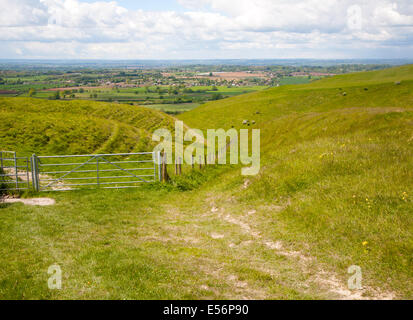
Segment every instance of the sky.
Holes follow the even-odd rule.
[[[383,58],[394,59],[413,58],[413,0],[176,0],[120,0],[116,1],[72,0],[0,0],[0,59],[220,59],[286,59],[290,58],[325,59],[350,59]]]

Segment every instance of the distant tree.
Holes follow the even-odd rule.
[[[84,89],[82,88],[80,88],[79,91],[79,93],[84,93]]]
[[[54,95],[54,99],[59,100],[61,98],[60,93],[60,91],[56,91]]]
[[[223,97],[221,93],[214,93],[212,96],[212,100],[218,100],[223,99]]]

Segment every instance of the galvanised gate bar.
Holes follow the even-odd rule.
[[[19,191],[30,190],[30,178],[31,174],[30,172],[31,168],[29,160],[27,157],[17,157],[16,152],[12,151],[0,151],[0,191],[5,191],[12,190]]]
[[[14,178],[9,183],[8,190],[25,190],[30,189],[30,181],[32,188],[36,191],[64,191],[96,187],[107,189],[112,189],[135,188],[144,183],[153,183],[162,179],[161,172],[161,156],[159,152],[144,152],[138,153],[99,154],[93,155],[73,155],[41,156],[33,155],[30,159],[30,166],[28,158],[18,158],[14,157],[9,159],[26,159],[26,167],[15,165],[6,167],[10,172],[8,176],[13,174]],[[25,181],[26,186],[24,189],[16,187]],[[25,175],[25,179],[20,178]]]

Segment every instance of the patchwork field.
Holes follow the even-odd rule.
[[[214,100],[218,100],[243,94],[262,90],[268,88],[264,86],[234,87],[222,86],[200,86],[189,88],[173,88],[154,86],[147,87],[129,88],[103,87],[82,87],[52,88],[41,90],[37,90],[34,94],[29,92],[23,94],[11,91],[5,91],[4,95],[0,93],[0,97],[5,95],[9,96],[30,97],[41,99],[58,100],[79,100],[109,102],[114,102],[133,105],[144,105],[150,108],[174,114],[184,112],[192,109],[207,101]]]

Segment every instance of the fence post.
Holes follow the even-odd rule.
[[[31,159],[32,167],[32,178],[33,186],[36,192],[39,192],[40,190],[39,180],[38,163],[37,156],[34,154],[33,154]]]
[[[0,169],[3,170],[3,152],[0,151]]]
[[[36,155],[34,153],[33,157],[34,169],[35,175],[34,173],[35,185],[35,190],[38,192],[40,188],[39,186],[38,165],[38,160]]]
[[[18,171],[17,156],[15,151],[14,154],[14,162],[15,176],[16,192],[19,188],[18,175]]]
[[[158,166],[158,176],[160,183],[162,180],[162,167],[161,152],[159,151],[157,152]]]
[[[195,163],[194,159],[195,161],[195,158],[193,154],[192,156],[192,162],[191,163],[192,169],[194,169]]]
[[[96,157],[97,174],[97,186],[100,187],[99,172],[99,157]]]
[[[166,178],[165,173],[166,169],[165,167],[166,163],[165,165],[166,156],[164,152],[162,154],[162,180],[164,183]]]
[[[29,171],[29,161],[27,157],[26,158],[26,172],[27,186],[27,190],[31,189],[30,188],[30,184]]]
[[[181,158],[179,156],[179,161],[178,165],[179,175],[182,175],[182,162],[183,162]]]
[[[167,170],[167,154],[165,153],[163,153],[162,170],[162,176],[163,182],[165,182],[169,180],[169,178]]]
[[[33,160],[33,156],[31,157],[30,158],[31,174],[32,180],[32,184],[34,190],[35,188],[34,175],[34,171],[33,167],[34,169]]]

